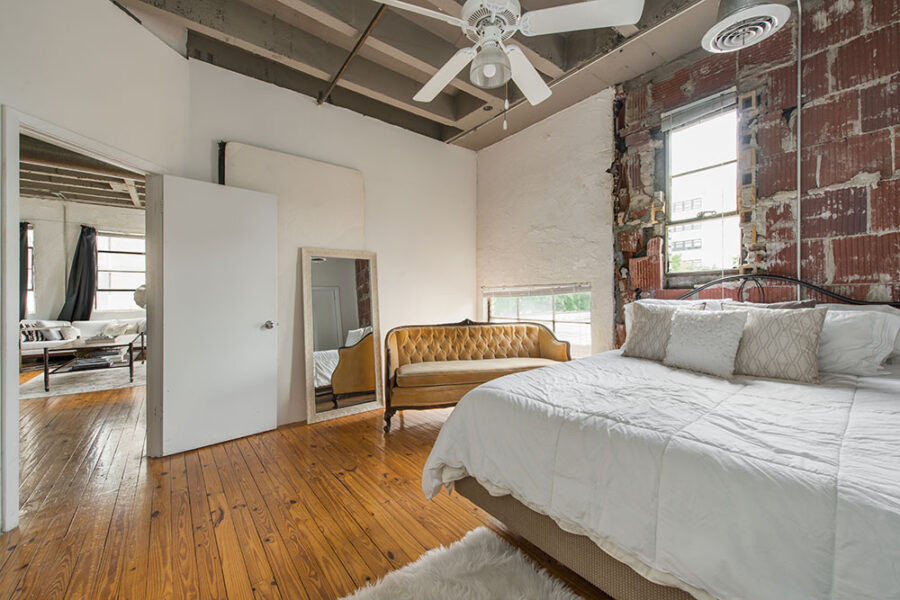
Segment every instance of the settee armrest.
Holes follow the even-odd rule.
[[[374,348],[373,335],[369,333],[355,345],[338,349],[338,363],[332,375],[332,390],[334,394],[351,394],[374,391],[375,387]]]
[[[539,331],[539,341],[541,358],[544,358],[563,362],[571,360],[570,342],[558,340],[550,330],[542,326]]]

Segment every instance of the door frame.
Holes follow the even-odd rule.
[[[162,173],[163,169],[155,164],[6,105],[0,105],[0,226],[3,241],[0,250],[2,273],[0,280],[0,531],[9,531],[18,526],[19,508],[19,473],[18,320],[19,269],[18,226],[20,212],[19,189],[19,135],[24,133],[42,140],[139,174]]]
[[[334,320],[337,330],[338,347],[342,346],[343,334],[343,328],[341,312],[340,288],[337,286],[312,286],[311,293],[315,293],[316,290],[327,290],[330,292],[332,299],[332,309],[334,312]],[[315,337],[315,331],[313,331],[314,339]]]

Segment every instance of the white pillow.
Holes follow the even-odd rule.
[[[672,318],[671,333],[667,346],[664,364],[671,366],[709,374],[724,378],[729,378],[734,374],[735,360],[747,318],[747,311],[713,311],[677,310]]]
[[[345,345],[347,347],[353,346],[363,339],[367,334],[372,332],[372,326],[362,328],[349,330],[346,338]]]
[[[829,311],[848,312],[858,312],[862,311],[877,312],[890,315],[900,316],[900,309],[895,308],[887,305],[853,305],[829,303],[818,305],[827,307]],[[896,359],[900,359],[900,336],[899,334],[894,343],[894,349],[891,358]]]
[[[125,335],[127,331],[128,327],[127,323],[112,322],[104,326],[101,332],[103,336],[115,337]]]
[[[670,337],[672,318],[676,310],[702,310],[702,305],[690,304],[679,306],[677,305],[639,302],[634,304],[633,330],[627,337],[623,350],[624,356],[660,361],[665,358],[667,345]]]
[[[879,374],[886,359],[894,352],[900,329],[900,315],[895,315],[872,311],[859,311],[829,310],[826,315],[819,343],[819,368],[820,372],[843,373],[862,376]]]

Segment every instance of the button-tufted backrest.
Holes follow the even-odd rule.
[[[498,358],[541,357],[538,325],[526,323],[506,324],[447,325],[402,327],[392,332],[397,351],[396,366],[413,363],[456,360],[476,360]]]

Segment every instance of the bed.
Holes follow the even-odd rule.
[[[468,393],[445,423],[423,472],[423,489],[429,498],[458,482],[462,492],[513,527],[555,536],[556,551],[543,548],[616,598],[783,599],[900,599],[900,364],[891,365],[883,374],[867,377],[826,374],[818,385],[738,376],[729,381],[622,355],[618,350],[588,358],[494,380]],[[594,542],[576,553],[569,546],[580,538]],[[587,566],[574,564],[593,548],[598,550]],[[534,521],[522,528],[519,519]]]

